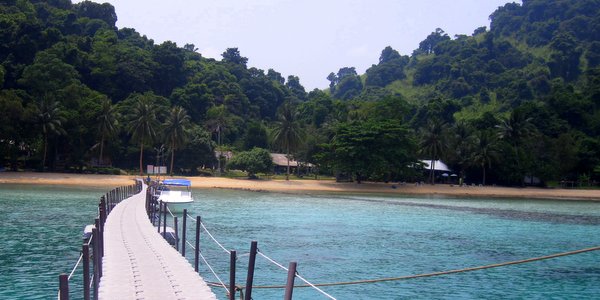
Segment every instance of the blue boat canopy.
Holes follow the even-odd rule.
[[[187,186],[187,187],[191,186],[191,184],[190,180],[184,179],[164,179],[162,183],[165,185],[178,186]]]

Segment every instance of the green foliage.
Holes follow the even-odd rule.
[[[165,141],[171,154],[170,167],[170,174],[172,177],[173,173],[175,151],[180,148],[188,142],[189,138],[190,119],[186,111],[182,107],[174,106],[169,112],[163,125],[163,133],[166,139]]]
[[[370,179],[409,178],[406,168],[412,158],[438,157],[447,161],[452,169],[471,181],[521,185],[525,176],[534,176],[544,180],[576,180],[584,174],[597,181],[600,175],[593,170],[600,164],[600,44],[600,3],[595,0],[531,0],[506,4],[491,14],[489,31],[484,27],[475,29],[472,36],[462,35],[451,37],[438,28],[424,39],[410,56],[403,56],[391,47],[382,49],[378,60],[362,75],[352,67],[344,67],[327,75],[330,85],[327,91],[314,90],[307,93],[297,76],[284,77],[272,68],[265,71],[247,66],[248,59],[235,48],[225,49],[221,61],[204,58],[191,43],[180,47],[169,41],[159,44],[130,28],[117,29],[115,9],[112,5],[85,1],[74,4],[67,0],[37,1],[4,1],[0,8],[0,162],[14,169],[42,164],[50,168],[64,164],[66,169],[82,170],[99,156],[119,168],[132,169],[138,151],[140,161],[151,158],[142,149],[166,144],[178,152],[172,163],[182,172],[196,175],[201,168],[215,167],[215,150],[263,148],[291,153],[297,159],[321,163],[319,169],[324,172],[353,172]],[[175,135],[181,137],[190,131],[189,138],[171,139],[157,124],[181,122],[165,120],[175,107],[189,116],[189,126]],[[443,125],[444,134],[438,135],[438,154],[419,152],[416,141],[423,141],[433,120]],[[387,130],[406,144],[377,139],[372,134],[386,135]],[[381,158],[397,156],[399,163],[387,170],[395,162]],[[433,149],[422,143],[422,149]]]
[[[254,178],[257,173],[268,173],[272,171],[273,165],[272,159],[269,153],[266,149],[260,148],[253,148],[252,150],[238,153],[228,162],[228,169],[237,169],[242,170],[248,172],[248,177]]]
[[[324,145],[324,150],[320,157],[322,163],[329,166],[334,170],[351,174],[355,174],[358,182],[364,179],[383,174],[402,174],[416,160],[415,153],[416,146],[408,128],[397,121],[368,121],[343,123],[339,124],[335,132],[335,136],[329,144]]]

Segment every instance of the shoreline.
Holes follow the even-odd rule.
[[[488,186],[454,186],[445,184],[425,185],[371,182],[358,183],[342,183],[326,180],[261,180],[235,179],[216,177],[184,177],[191,181],[194,188],[216,188],[265,192],[276,192],[296,194],[301,193],[333,193],[364,194],[379,194],[405,196],[413,195],[428,196],[442,196],[476,198],[488,197],[496,198],[574,200],[587,201],[600,201],[600,190],[561,189],[551,188],[537,188],[529,187],[523,188]],[[8,184],[33,185],[56,185],[94,187],[114,187],[127,185],[140,176],[128,175],[111,175],[25,172],[0,172],[0,185]]]

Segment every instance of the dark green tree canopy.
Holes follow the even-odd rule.
[[[258,148],[253,148],[252,150],[238,153],[228,163],[228,169],[237,169],[248,172],[248,177],[253,178],[258,172],[267,173],[271,172],[273,167],[272,159],[269,153],[266,149]]]
[[[362,179],[423,179],[403,168],[410,163],[403,154],[418,153],[416,145],[432,120],[439,120],[446,133],[440,142],[451,147],[438,156],[471,182],[486,183],[522,185],[524,176],[541,178],[542,182],[589,178],[600,181],[600,101],[600,3],[596,0],[530,0],[506,4],[490,14],[490,28],[478,27],[471,36],[463,34],[452,37],[439,28],[430,33],[408,57],[387,46],[364,74],[358,74],[355,67],[342,67],[336,72],[321,75],[329,80],[329,89],[307,92],[296,75],[284,76],[275,70],[247,67],[248,58],[242,56],[238,48],[225,49],[221,61],[204,57],[193,44],[178,45],[170,40],[159,44],[130,28],[115,28],[117,17],[113,5],[86,1],[75,4],[68,0],[20,0],[2,2],[0,8],[0,167],[35,169],[47,168],[80,171],[102,158],[116,167],[137,170],[136,160],[155,160],[155,152],[142,150],[158,148],[166,142],[163,130],[155,129],[156,138],[150,139],[152,125],[139,133],[131,124],[140,123],[131,114],[142,115],[137,103],[143,98],[158,123],[163,124],[167,112],[177,105],[189,114],[190,139],[178,147],[173,162],[178,172],[197,174],[200,168],[215,168],[215,148],[239,152],[257,146],[280,152],[285,148],[271,140],[283,120],[279,113],[292,103],[294,107],[294,128],[307,133],[290,151],[300,159],[320,163],[319,170],[330,175],[338,171],[359,173]],[[39,118],[42,101],[55,102],[53,120],[59,120],[62,130],[44,131]],[[98,123],[102,114],[115,127],[111,129]],[[405,143],[396,143],[383,138],[389,133]],[[368,145],[379,145],[377,151],[366,151]],[[358,153],[369,164],[359,165]],[[502,158],[503,164],[495,163],[495,155]],[[401,157],[393,161],[382,158]]]

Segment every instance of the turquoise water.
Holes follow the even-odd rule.
[[[260,251],[286,266],[291,261],[298,261],[298,273],[314,283],[362,280],[433,272],[521,259],[600,245],[600,203],[559,201],[407,198],[348,195],[293,195],[223,190],[195,190],[196,200],[190,214],[201,215],[207,227],[228,249],[236,249],[239,255],[237,283],[244,285],[250,241],[257,240]],[[94,219],[98,199],[106,190],[24,186],[16,187],[0,186],[0,231],[3,241],[0,245],[0,299],[55,299],[59,272],[69,272],[79,255],[82,228]],[[338,299],[463,299],[500,298],[523,299],[594,299],[600,292],[600,251],[503,268],[437,277],[371,284],[322,288]],[[221,278],[228,282],[228,255],[213,244],[204,233],[201,244],[202,251]],[[258,256],[254,285],[274,285],[285,284],[287,274]],[[254,289],[253,299],[281,299],[284,291]],[[293,299],[326,299],[313,290],[296,288]],[[217,281],[202,265],[201,274],[208,281]],[[226,298],[223,288],[212,288],[221,300]],[[193,226],[188,226],[188,240],[192,240]],[[77,283],[73,282],[74,295],[78,292]],[[188,246],[188,259],[194,260]]]
[[[70,272],[80,253],[82,242],[81,236],[84,226],[93,222],[96,213],[99,196],[105,193],[105,189],[85,188],[68,188],[45,186],[19,185],[0,185],[0,248],[0,299],[56,299],[58,288],[58,274]],[[73,285],[74,294],[79,288]],[[76,277],[81,278],[80,272]]]

